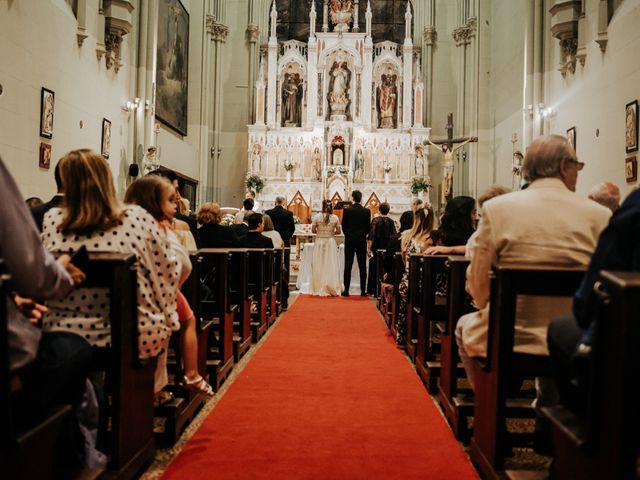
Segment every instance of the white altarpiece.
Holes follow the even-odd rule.
[[[359,32],[356,18],[354,23],[352,2],[332,0],[332,11],[341,14],[323,18],[323,32],[315,32],[315,4],[310,16],[311,35],[307,43],[292,40],[279,43],[275,35],[277,18],[276,1],[271,12],[271,31],[266,58],[261,58],[259,78],[256,83],[256,124],[248,126],[248,172],[264,177],[266,185],[260,196],[263,205],[270,206],[278,194],[291,198],[298,190],[316,212],[322,200],[338,197],[347,201],[352,190],[361,190],[365,199],[373,194],[391,204],[393,211],[399,212],[408,208],[412,197],[409,187],[414,176],[428,173],[427,149],[421,147],[429,137],[429,129],[422,126],[422,98],[424,87],[420,79],[419,56],[414,57],[410,28],[412,15],[408,4],[406,16],[406,37],[403,45],[387,41],[373,44],[371,33],[371,9],[367,9],[366,32]]]

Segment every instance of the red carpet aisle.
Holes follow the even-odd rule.
[[[165,474],[164,479],[226,479],[230,478],[265,479],[463,479],[478,477],[406,359],[396,347],[370,300],[358,297],[326,299],[302,296],[285,315],[267,340]]]

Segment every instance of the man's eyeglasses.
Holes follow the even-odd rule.
[[[572,159],[567,160],[568,163],[572,163],[576,165],[577,170],[580,171],[584,168],[585,164],[586,163],[582,162]]]

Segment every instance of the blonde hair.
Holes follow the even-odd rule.
[[[501,185],[491,185],[478,199],[478,207],[481,208],[484,203],[489,200],[498,196],[508,193],[512,192],[512,189]]]
[[[402,233],[401,238],[401,251],[405,252],[408,250],[411,240],[414,240],[419,243],[426,241],[430,236],[434,222],[434,214],[432,209],[428,206],[422,208],[418,208],[414,214],[414,219],[412,228]]]
[[[162,205],[164,198],[164,192],[168,189],[174,190],[174,188],[170,181],[163,177],[156,175],[147,175],[133,182],[126,191],[125,198],[125,202],[131,204],[136,204],[142,207],[146,210],[158,221],[165,220],[166,216],[163,210]]]
[[[197,214],[197,222],[203,225],[210,223],[219,224],[222,219],[222,213],[219,204],[212,202],[205,202],[201,207]]]
[[[71,150],[60,160],[59,165],[60,176],[65,194],[63,205],[63,219],[59,227],[65,233],[87,234],[97,231],[106,231],[118,224],[124,213],[124,208],[117,198],[112,176],[109,166],[104,158],[93,150],[87,149]]]
[[[263,214],[263,219],[264,231],[273,231],[274,229],[274,225],[272,220],[270,216],[266,214]]]

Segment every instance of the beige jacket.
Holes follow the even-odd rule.
[[[534,181],[528,189],[496,197],[483,205],[483,214],[477,232],[470,239],[467,250],[471,260],[467,273],[467,288],[480,310],[472,314],[464,323],[462,334],[465,349],[470,356],[486,356],[490,285],[489,274],[493,262],[539,263],[565,265],[587,265],[595,248],[599,235],[607,225],[611,212],[595,202],[571,192],[559,178],[545,178]],[[532,296],[522,296],[518,298],[516,312],[517,316],[514,351],[539,355],[548,355],[546,343],[546,332],[549,321],[556,316],[568,313],[571,309],[571,298],[556,298]]]

